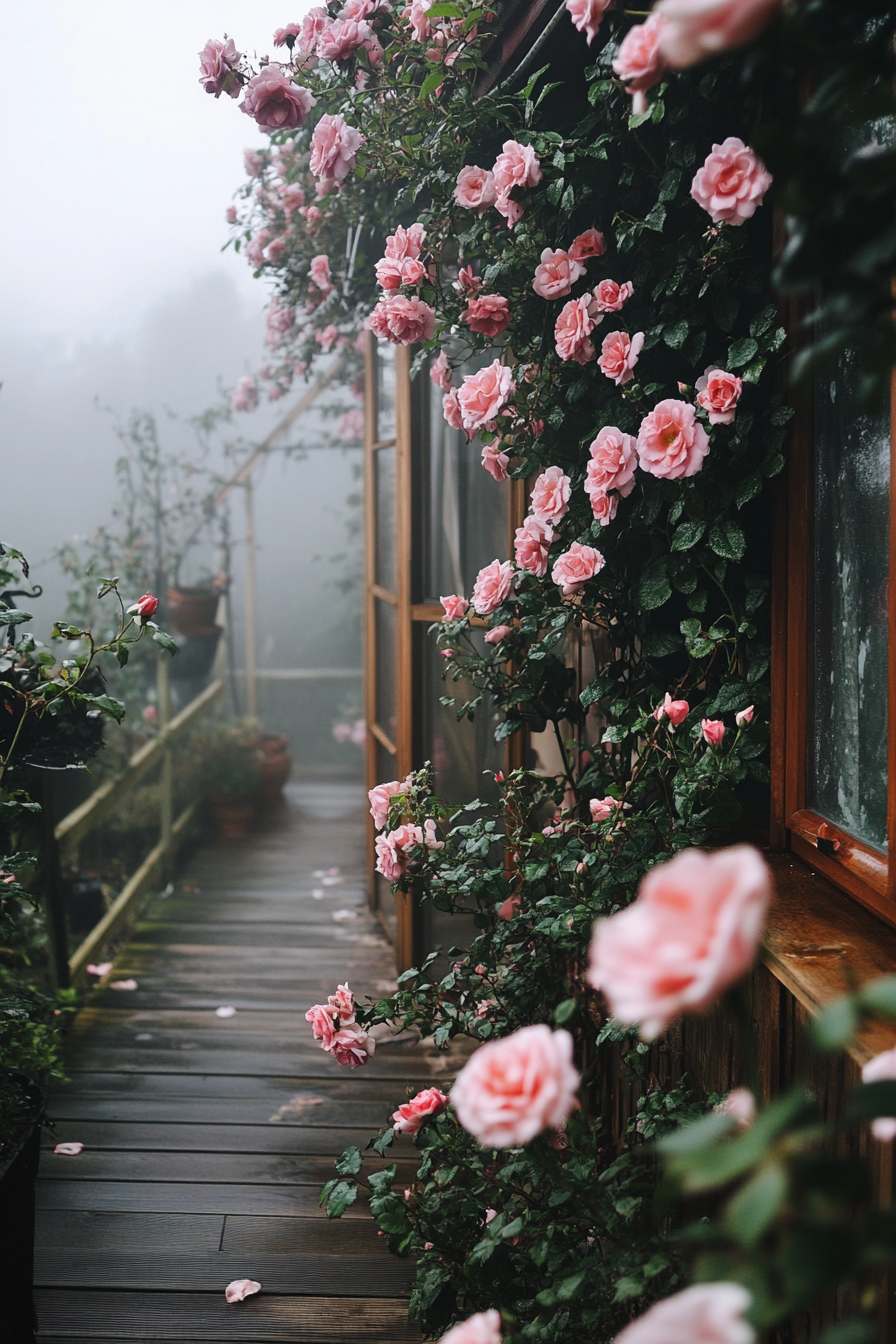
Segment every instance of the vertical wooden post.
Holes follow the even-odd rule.
[[[163,748],[160,775],[160,840],[166,849],[170,848],[172,837],[173,815],[173,767],[171,746],[166,741]],[[157,661],[157,680],[158,722],[160,733],[166,731],[171,719],[170,674],[170,656],[163,651]]]
[[[41,804],[42,888],[44,910],[47,928],[53,981],[58,988],[67,988],[70,984],[67,941],[68,937],[59,849],[56,839],[51,778],[46,772],[42,783]]]
[[[245,484],[246,538],[246,591],[245,614],[245,651],[247,690],[247,712],[250,719],[258,719],[257,670],[256,656],[257,640],[256,593],[254,495],[252,482],[250,477]]]
[[[375,568],[376,514],[374,455],[373,445],[377,440],[377,352],[376,337],[368,331],[365,351],[364,450],[364,566],[365,610],[363,640],[364,698],[366,726],[365,753],[365,778],[368,791],[378,783],[377,756],[377,743],[372,726],[377,719],[375,645],[375,599],[372,591],[376,578]],[[373,864],[375,830],[369,810],[366,814],[368,894],[368,903],[371,910],[378,908],[376,876]]]
[[[411,607],[413,547],[412,404],[410,375],[411,353],[409,347],[397,347],[395,353],[396,473],[397,665],[397,694],[398,716],[396,738],[398,778],[402,778],[413,769],[414,725],[413,721],[414,689],[413,628]],[[408,894],[396,896],[396,952],[399,973],[418,963],[415,954],[421,945],[422,927],[419,896],[412,887]]]

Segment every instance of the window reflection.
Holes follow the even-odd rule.
[[[380,448],[373,454],[376,520],[375,579],[380,586],[392,592],[396,592],[396,447]]]
[[[378,344],[376,355],[377,387],[377,417],[376,440],[381,441],[395,437],[396,431],[395,395],[396,388],[395,359],[394,347],[384,342]]]

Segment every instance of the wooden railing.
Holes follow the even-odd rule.
[[[225,684],[218,678],[176,716],[171,718],[167,655],[159,664],[158,735],[135,752],[124,771],[101,785],[87,799],[62,819],[45,838],[47,843],[45,893],[56,978],[60,985],[68,985],[83,977],[87,966],[113,934],[126,922],[158,869],[175,849],[197,811],[201,798],[195,799],[177,818],[173,818],[173,774],[172,747],[221,695]],[[68,953],[61,862],[89,834],[123,803],[140,780],[155,766],[160,766],[159,840],[125,883],[118,897],[69,958]]]

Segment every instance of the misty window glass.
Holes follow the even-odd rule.
[[[423,601],[437,602],[441,596],[456,593],[469,596],[479,570],[497,558],[507,559],[509,483],[497,483],[481,464],[482,443],[477,439],[468,443],[463,432],[451,429],[442,414],[442,394],[427,377],[429,408],[424,439],[427,450],[422,464],[425,520]],[[473,372],[479,365],[469,365],[462,372]]]
[[[422,629],[423,702],[422,729],[424,758],[431,761],[435,776],[435,791],[452,803],[466,802],[476,798],[490,800],[498,796],[494,780],[483,776],[483,771],[503,769],[505,764],[505,745],[495,741],[494,733],[499,717],[486,696],[474,712],[474,721],[456,719],[458,707],[478,693],[466,681],[452,682],[450,673],[444,680],[445,662],[431,637]],[[482,653],[484,647],[481,632],[477,631],[472,636]],[[442,705],[441,699],[449,696],[455,699],[456,705]]]
[[[377,449],[373,455],[376,521],[375,561],[376,565],[375,579],[377,584],[393,593],[396,588],[396,447]]]
[[[377,442],[393,438],[396,433],[396,382],[394,348],[387,343],[382,343],[377,346],[376,368],[377,372],[376,389],[377,415],[376,437]]]
[[[860,404],[861,363],[856,351],[847,351],[815,380],[815,511],[813,627],[812,631],[813,701],[810,724],[809,806],[873,848],[887,848],[887,745],[890,413],[871,413]]]
[[[395,607],[378,598],[375,602],[375,659],[376,719],[391,741],[395,741],[397,729],[397,615]]]

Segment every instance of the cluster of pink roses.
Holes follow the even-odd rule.
[[[405,823],[391,831],[385,832],[392,800],[405,794],[412,787],[413,777],[409,776],[404,782],[394,781],[377,785],[367,793],[375,828],[382,833],[376,837],[375,848],[377,857],[376,868],[389,882],[398,881],[403,874],[414,850],[418,848],[425,848],[431,851],[444,849],[444,842],[438,839],[436,824],[432,819],[426,819],[422,827],[411,823]]]
[[[333,1055],[337,1062],[354,1068],[364,1065],[375,1052],[375,1039],[357,1022],[353,995],[347,983],[338,986],[335,994],[329,996],[326,1005],[315,1005],[305,1013],[305,1018],[311,1025],[314,1038],[319,1041],[323,1050]]]
[[[354,127],[347,124],[342,114],[323,114],[312,132],[311,151],[309,166],[313,176],[318,179],[316,193],[319,199],[339,188],[347,175],[355,167],[357,151],[365,144],[365,137]]]
[[[400,292],[402,288],[418,290],[426,272],[426,267],[420,259],[425,238],[424,225],[416,223],[406,230],[400,226],[388,237],[385,256],[376,265],[377,282],[385,292],[368,319],[368,326],[377,336],[396,344],[407,345],[432,338],[435,330],[435,311],[416,294],[409,296]]]
[[[522,203],[510,194],[516,189],[532,188],[542,180],[542,174],[537,155],[531,146],[525,146],[514,140],[507,140],[491,171],[472,165],[464,168],[459,172],[453,198],[460,207],[481,212],[493,206],[507,221],[508,227],[514,227],[523,216]]]
[[[334,63],[345,62],[363,48],[372,67],[380,65],[383,57],[382,46],[368,19],[379,7],[378,0],[347,0],[338,18],[333,19],[325,8],[319,6],[309,9],[301,24],[291,24],[275,33],[274,39],[275,45],[286,45],[297,50],[303,58],[303,65],[314,58]]]

